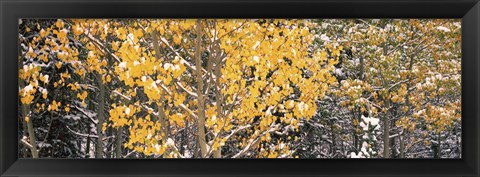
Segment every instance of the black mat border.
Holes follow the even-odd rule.
[[[0,38],[0,87],[0,176],[479,176],[479,138],[480,120],[479,97],[480,21],[480,5],[478,0],[339,0],[335,1],[307,0],[290,1],[282,0],[186,0],[140,1],[128,0],[120,1],[110,0],[93,1],[63,0],[14,1],[2,0],[0,4],[1,25]],[[96,159],[17,159],[17,114],[18,90],[17,85],[18,73],[16,64],[17,54],[17,32],[18,18],[462,18],[462,107],[463,159],[289,159],[168,159],[164,160],[144,159],[128,160]]]

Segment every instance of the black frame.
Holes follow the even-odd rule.
[[[479,119],[480,83],[480,4],[479,0],[296,0],[155,0],[103,0],[99,1],[91,0],[0,0],[1,36],[0,63],[0,176],[135,176],[289,176],[456,176],[480,176],[480,123]],[[73,18],[81,18],[254,18],[462,18],[462,113],[463,149],[462,159],[274,159],[168,159],[162,160],[142,159],[18,159],[17,154],[18,141],[17,137],[18,99],[18,72],[17,68],[18,18]]]

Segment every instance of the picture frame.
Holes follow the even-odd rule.
[[[130,0],[36,0],[1,0],[0,5],[1,16],[0,105],[0,176],[205,176],[480,176],[480,120],[480,111],[479,107],[480,95],[479,81],[480,71],[480,2],[476,0],[333,0],[199,0],[144,0],[140,1]],[[148,159],[18,159],[17,154],[18,141],[17,137],[18,131],[17,121],[18,117],[18,71],[16,65],[18,46],[18,18],[462,18],[462,138],[463,142],[462,159],[164,159],[160,160]]]

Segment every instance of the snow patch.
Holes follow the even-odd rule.
[[[127,65],[127,62],[121,62],[119,65],[120,68],[126,69]]]
[[[443,26],[439,26],[438,28],[437,26],[437,30],[439,30],[445,32],[450,32],[451,30],[450,29]]]
[[[330,38],[325,34],[322,34],[320,37],[321,40],[328,42],[330,42]]]
[[[259,61],[259,57],[258,56],[254,56],[253,59],[254,61],[258,63]]]

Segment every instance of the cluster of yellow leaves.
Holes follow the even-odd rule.
[[[48,107],[48,111],[58,111],[60,106],[61,106],[61,103],[54,100],[52,102]]]
[[[461,117],[460,111],[460,103],[458,100],[457,102],[449,103],[443,106],[436,106],[428,104],[425,109],[420,110],[412,115],[417,120],[421,118],[426,121],[427,125],[427,131],[435,131],[436,135],[443,131],[448,130],[449,126],[453,125],[454,121],[460,121]]]
[[[112,123],[111,127],[121,127],[132,124],[132,119],[135,119],[134,115],[137,111],[136,110],[137,108],[132,105],[126,106],[116,106],[114,103],[109,111],[109,115],[110,115],[109,119]],[[104,128],[104,132],[106,128],[106,125],[102,128]]]
[[[312,24],[308,21],[296,20],[267,20],[263,24],[249,20],[228,20],[219,25],[220,29],[215,30],[220,37],[228,33],[228,37],[221,41],[221,47],[227,55],[225,63],[228,67],[222,68],[222,82],[226,87],[222,91],[228,104],[234,104],[241,98],[238,109],[232,110],[232,116],[237,118],[236,122],[240,124],[252,124],[255,117],[260,117],[258,126],[255,126],[254,130],[267,131],[279,120],[298,129],[299,123],[302,118],[309,119],[315,114],[316,110],[315,100],[323,98],[330,85],[337,81],[331,74],[334,65],[338,60],[339,51],[343,50],[341,46],[330,46],[334,52],[330,56],[321,49],[315,49],[309,53],[308,48],[312,43],[314,38],[310,29]],[[295,93],[295,89],[299,90],[301,96],[297,99],[288,98]],[[272,115],[275,112],[279,112],[285,116]],[[270,138],[261,138],[265,141]]]
[[[186,95],[177,88],[177,84],[182,84],[189,88],[187,83],[180,81],[181,76],[186,70],[184,63],[179,56],[172,57],[160,55],[159,51],[151,47],[154,33],[160,33],[161,37],[168,41],[175,40],[174,44],[179,44],[183,30],[187,30],[193,27],[191,20],[178,21],[174,20],[131,20],[132,25],[126,25],[120,20],[89,20],[75,19],[72,25],[76,38],[86,43],[86,47],[89,51],[85,68],[88,73],[94,71],[102,75],[102,79],[105,84],[118,80],[127,87],[114,90],[126,98],[136,98],[139,92],[147,96],[143,101],[126,107],[112,107],[109,112],[109,123],[104,125],[104,129],[109,126],[116,127],[128,127],[130,137],[126,147],[143,153],[161,155],[165,150],[164,144],[168,143],[162,138],[166,136],[160,129],[160,119],[168,119],[171,126],[176,125],[183,128],[188,114],[179,110],[181,106],[185,107]],[[130,115],[124,115],[127,109],[131,110]],[[163,104],[163,100],[172,104]],[[166,107],[161,110],[157,107]],[[113,62],[106,59],[110,57]],[[155,121],[149,119],[155,117]],[[195,103],[189,102],[191,106]],[[172,128],[172,132],[177,131]],[[163,49],[169,49],[162,46]]]
[[[134,150],[138,152],[141,152],[147,155],[156,154],[162,154],[165,152],[166,146],[163,145],[167,143],[162,144],[159,140],[161,140],[163,135],[159,133],[161,126],[159,122],[155,122],[150,120],[150,115],[145,116],[147,117],[141,118],[133,118],[133,124],[129,128],[130,135],[128,141],[123,145],[126,147]]]
[[[323,98],[330,85],[336,81],[331,72],[338,59],[342,46],[330,45],[331,55],[320,49],[308,50],[314,38],[310,29],[313,24],[305,20],[273,20],[263,23],[253,20],[217,20],[202,22],[205,33],[205,44],[213,46],[217,39],[225,64],[215,64],[222,66],[221,71],[220,85],[223,103],[206,102],[206,126],[215,137],[209,143],[215,151],[228,140],[224,137],[236,127],[252,123],[255,117],[260,117],[259,122],[254,128],[263,131],[269,130],[279,120],[297,129],[302,118],[309,119],[315,114],[316,108],[315,100]],[[189,63],[184,57],[192,56],[195,43],[187,33],[194,32],[195,20],[133,20],[131,26],[122,25],[118,20],[75,20],[74,30],[99,36],[104,41],[108,35],[119,39],[106,42],[111,45],[111,51],[117,61],[113,64],[115,76],[128,87],[122,93],[129,97],[137,96],[137,90],[141,88],[147,97],[145,106],[150,107],[148,117],[163,111],[155,109],[153,104],[163,107],[165,117],[172,123],[181,128],[197,107],[196,99],[192,100],[187,99],[194,90],[196,83],[189,79],[197,75],[186,68],[193,66],[193,62]],[[138,150],[146,147],[148,153],[155,153],[155,146],[144,144],[139,139],[141,135],[150,135],[145,132],[140,134],[130,125],[131,142],[127,147]],[[87,45],[89,52],[88,62],[90,66],[106,67],[100,60],[106,53],[98,50],[98,44]],[[162,55],[155,48],[150,42],[158,42],[160,49],[170,51],[174,47],[181,47],[184,51],[168,56]],[[218,115],[217,104],[234,106],[228,109],[222,109],[222,115]],[[119,126],[125,125],[123,119],[109,119]],[[289,98],[298,89],[301,97],[297,99]],[[161,136],[160,132],[150,131],[151,136]],[[284,116],[275,116],[273,112],[281,112]],[[206,23],[216,24],[213,28],[206,25]],[[153,41],[156,35],[159,41]],[[181,75],[191,76],[185,78]]]
[[[347,107],[351,112],[355,108],[359,108],[361,113],[367,112],[368,107],[371,112],[375,114],[378,110],[374,107],[369,107],[368,101],[365,97],[364,92],[373,92],[373,89],[369,83],[358,79],[348,79],[346,80],[342,80],[339,89],[333,90],[334,95],[340,98],[344,98],[339,104],[343,107]],[[375,99],[379,96],[375,92],[372,94]]]
[[[20,88],[19,93],[22,105],[23,104],[30,104],[33,100],[39,86],[38,83],[37,76],[38,78],[38,73],[40,69],[39,67],[35,67],[33,66],[35,65],[32,64],[28,65],[24,65],[22,69],[19,70],[19,77],[23,80],[24,80],[29,84],[24,87],[25,88]],[[40,75],[40,79],[44,78],[42,77],[44,76]]]
[[[36,88],[33,86],[31,84],[20,90],[21,99],[21,103],[24,104],[30,104],[32,102],[34,98],[34,94],[36,93]]]
[[[368,110],[375,116],[392,113],[396,105],[404,113],[396,125],[411,131],[416,128],[414,121],[421,118],[440,132],[460,118],[460,101],[441,100],[443,104],[425,106],[422,100],[438,100],[443,95],[453,94],[458,87],[460,62],[447,60],[458,56],[454,54],[458,47],[454,40],[442,41],[429,36],[446,32],[458,41],[458,30],[454,25],[446,26],[445,21],[435,20],[424,23],[418,20],[398,20],[388,24],[370,21],[368,26],[361,28],[353,24],[352,33],[341,36],[349,41],[362,41],[361,45],[352,42],[328,41],[318,46],[314,46],[315,41],[320,39],[315,23],[310,20],[201,20],[201,68],[196,68],[194,54],[196,49],[196,20],[187,19],[163,20],[144,19],[138,20],[75,19],[71,20],[58,20],[49,27],[32,29],[39,32],[25,47],[25,62],[19,73],[26,86],[20,89],[21,103],[27,105],[33,102],[38,91],[45,100],[52,91],[45,88],[51,84],[57,89],[69,89],[78,94],[71,96],[72,101],[78,99],[85,108],[87,99],[96,99],[87,91],[85,75],[100,81],[113,91],[107,101],[113,105],[108,110],[107,122],[103,126],[104,131],[107,127],[127,127],[129,136],[124,147],[150,155],[161,155],[176,146],[169,133],[175,133],[184,128],[189,120],[197,121],[199,111],[204,111],[206,132],[214,136],[207,139],[208,147],[216,152],[230,140],[240,141],[239,149],[249,148],[258,138],[259,157],[282,157],[291,156],[290,145],[277,140],[273,142],[270,133],[279,130],[298,130],[301,122],[310,120],[317,111],[316,101],[324,99],[328,93],[340,98],[340,105],[354,111],[358,107],[362,113]],[[332,73],[342,58],[342,53],[348,47],[358,55],[372,57],[365,60],[364,79],[349,78],[338,83]],[[62,111],[61,103],[54,100],[48,104],[48,111]],[[411,56],[405,56],[404,52],[429,61],[419,60],[410,69],[407,64]],[[197,100],[199,93],[205,96],[205,110],[196,111],[199,107]],[[428,52],[418,52],[420,47],[412,45],[409,40],[420,40]],[[42,67],[52,66],[56,73],[50,76],[42,73]],[[72,44],[72,40],[82,44],[82,52]],[[199,77],[204,81],[204,88],[197,89]],[[345,65],[353,71],[358,70],[358,65]],[[70,105],[66,104],[63,109],[70,113]],[[78,59],[81,52],[87,54],[85,58]],[[33,61],[46,65],[27,64]],[[434,63],[436,68],[430,69],[429,63]],[[242,136],[237,130],[248,134]],[[287,137],[291,140],[298,137]]]

